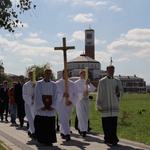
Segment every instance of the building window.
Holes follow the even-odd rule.
[[[80,64],[78,64],[78,68],[80,68]]]
[[[92,34],[87,34],[87,39],[92,39]]]

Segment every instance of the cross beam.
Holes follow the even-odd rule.
[[[68,89],[68,78],[67,63],[67,50],[71,49],[75,49],[75,46],[66,46],[66,39],[67,38],[63,37],[63,46],[61,47],[54,47],[54,50],[62,50],[63,51],[64,65],[64,69],[65,83],[65,91],[67,94],[69,90]],[[66,98],[66,105],[69,105],[70,103],[70,102],[69,98]]]

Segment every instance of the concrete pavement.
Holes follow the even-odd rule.
[[[0,122],[0,140],[4,142],[5,145],[13,150],[150,150],[150,146],[135,142],[130,141],[128,140],[120,139],[120,141],[117,146],[110,146],[103,143],[103,135],[98,134],[93,132],[91,132],[84,138],[82,138],[74,128],[71,128],[72,132],[71,137],[71,141],[66,141],[61,139],[59,133],[57,133],[57,143],[55,143],[54,142],[53,147],[47,146],[40,144],[35,140],[33,140],[27,136],[27,128],[25,127],[20,128],[19,125],[13,126],[9,126],[12,124],[4,122]]]

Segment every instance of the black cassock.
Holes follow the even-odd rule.
[[[55,116],[50,117],[46,116],[44,116],[36,115],[34,121],[35,128],[35,132],[37,139],[38,142],[45,144],[53,143],[57,142],[56,136],[55,123]]]

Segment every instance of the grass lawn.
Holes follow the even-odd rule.
[[[0,150],[12,150],[7,147],[5,145],[1,140],[0,143]]]
[[[130,140],[135,141],[149,145],[150,145],[150,94],[124,94],[122,99],[120,102],[120,115],[118,121],[118,137]],[[98,113],[95,109],[95,102],[96,96],[94,93],[93,97],[95,97],[91,101],[90,121],[90,125],[92,128],[92,130],[97,132],[103,134],[101,122],[101,118],[99,112]],[[74,110],[72,122],[72,127],[74,124],[75,112]]]

